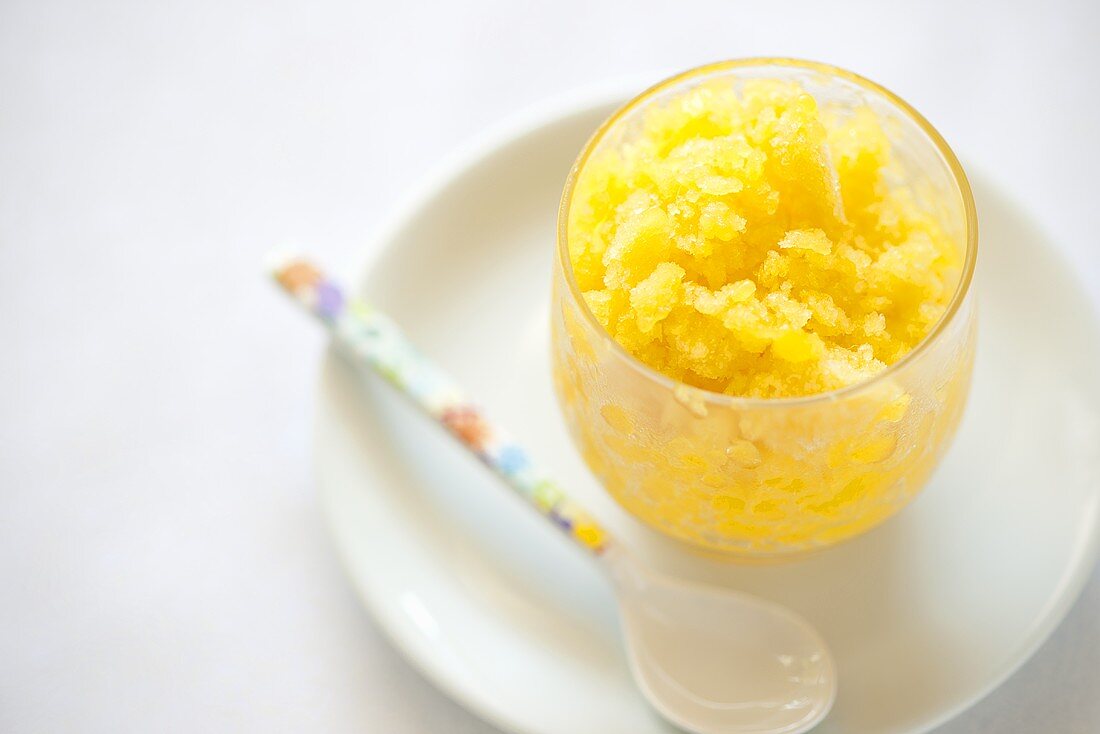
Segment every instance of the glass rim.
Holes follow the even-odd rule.
[[[632,98],[612,113],[588,139],[569,171],[558,209],[557,236],[558,265],[563,269],[570,294],[579,305],[584,317],[611,347],[612,351],[635,371],[671,390],[688,388],[709,404],[731,407],[791,407],[834,401],[872,388],[918,359],[931,345],[939,340],[958,313],[970,290],[977,258],[978,230],[976,207],[970,185],[961,164],[944,138],[923,115],[897,95],[879,84],[848,70],[825,63],[786,57],[751,57],[716,62],[696,67],[659,81]],[[793,397],[763,398],[730,395],[699,387],[671,378],[641,361],[616,341],[590,310],[577,283],[568,249],[568,216],[579,174],[596,148],[606,135],[621,119],[659,93],[690,78],[733,69],[773,66],[815,71],[846,80],[884,98],[912,121],[928,138],[948,168],[962,200],[965,224],[965,257],[962,271],[948,307],[934,326],[908,353],[871,378],[828,391]]]

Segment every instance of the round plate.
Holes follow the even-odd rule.
[[[567,171],[584,140],[626,95],[615,94],[537,110],[453,160],[427,184],[382,240],[360,291],[402,323],[412,339],[446,368],[627,543],[666,571],[744,590],[789,606],[816,625],[835,653],[841,684],[836,706],[819,733],[925,732],[974,702],[1006,678],[1042,643],[1073,603],[1097,555],[1100,433],[1100,336],[1088,302],[1040,231],[983,177],[974,179],[982,227],[979,269],[980,341],[970,405],[954,446],[927,488],[909,508],[871,533],[805,560],[769,566],[742,566],[699,556],[643,527],[618,508],[592,479],[569,441],[553,398],[548,369],[548,295],[558,197]],[[641,734],[671,731],[645,704],[630,677],[619,638],[613,598],[595,566],[377,379],[356,375],[331,353],[322,370],[314,449],[324,507],[351,580],[381,627],[416,666],[448,694],[503,729],[534,734]]]

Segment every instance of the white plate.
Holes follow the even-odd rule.
[[[1100,462],[1100,338],[1089,304],[1042,234],[982,177],[975,180],[982,229],[979,267],[980,343],[971,402],[956,443],[928,488],[907,510],[875,531],[811,559],[775,566],[738,566],[694,557],[625,516],[590,477],[567,437],[552,395],[548,371],[547,309],[556,206],[567,169],[587,137],[623,95],[544,108],[451,161],[422,191],[386,235],[360,289],[401,322],[414,340],[442,363],[619,535],[666,570],[743,589],[788,605],[817,625],[836,655],[840,678],[839,700],[820,733],[922,732],[950,718],[999,684],[1041,644],[1073,603],[1097,554]],[[448,694],[505,730],[536,734],[641,734],[670,731],[646,705],[631,681],[619,642],[612,597],[592,564],[377,381],[359,379],[330,354],[321,379],[315,450],[323,501],[350,578],[379,624],[415,665]]]

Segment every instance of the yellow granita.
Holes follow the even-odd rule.
[[[959,277],[961,250],[907,187],[888,182],[885,171],[893,164],[889,142],[876,116],[865,107],[843,116],[826,114],[798,83],[758,78],[735,87],[728,81],[707,82],[644,112],[635,132],[619,147],[599,149],[589,159],[577,183],[568,218],[568,241],[574,273],[588,306],[611,335],[632,354],[661,373],[695,386],[738,396],[783,397],[825,392],[867,379],[908,353],[931,329],[945,311]]]

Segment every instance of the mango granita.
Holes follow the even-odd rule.
[[[905,505],[921,489],[949,445],[965,406],[974,355],[976,320],[971,284],[978,244],[973,198],[955,155],[929,124],[890,92],[843,70],[794,59],[728,61],[688,72],[651,88],[614,115],[590,140],[567,182],[559,217],[551,317],[554,386],[572,438],[592,472],[623,508],[655,529],[686,542],[746,558],[779,557],[828,546],[875,526]]]
[[[797,81],[749,78],[738,88],[728,80],[708,81],[646,110],[622,145],[594,152],[578,176],[568,215],[568,244],[574,275],[588,307],[612,337],[639,360],[675,380],[710,391],[760,398],[792,397],[830,391],[869,379],[905,355],[930,332],[949,304],[959,278],[962,251],[908,187],[889,180],[894,163],[889,141],[876,115],[866,106],[840,113],[821,108]]]

